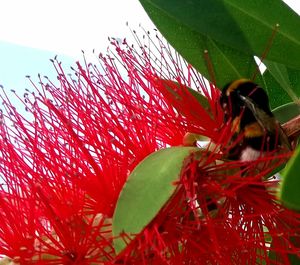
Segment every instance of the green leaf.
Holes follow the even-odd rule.
[[[210,37],[194,30],[182,23],[175,17],[171,14],[158,6],[151,1],[145,0],[140,0],[141,3],[150,17],[164,36],[173,47],[192,65],[203,75],[209,80],[221,87],[233,80],[245,77],[251,77],[256,70],[257,67],[252,54],[245,54],[242,52],[238,51],[216,41]],[[179,5],[186,4],[186,1],[182,1]],[[196,16],[197,20],[201,19],[201,16]],[[204,52],[208,50],[208,54]]]
[[[278,121],[282,124],[290,120],[299,115],[300,115],[300,107],[299,103],[298,103],[291,102],[284,105],[278,107],[272,111]]]
[[[287,164],[285,169],[283,172],[282,176],[282,180],[279,193],[279,197],[283,204],[292,209],[296,210],[300,210],[300,198],[299,194],[300,186],[300,180],[299,176],[300,168],[300,148],[299,146],[293,156]]]
[[[168,17],[169,22],[173,21],[176,27],[180,27],[190,31],[197,35],[205,36],[214,41],[220,43],[244,53],[261,57],[268,46],[272,35],[276,32],[275,36],[271,44],[271,48],[267,54],[267,58],[273,61],[281,63],[300,70],[300,20],[298,15],[281,0],[253,0],[249,1],[231,0],[191,0],[187,1],[177,0],[140,0],[145,9],[158,28],[163,34],[167,33],[166,37],[180,33],[173,27],[166,27],[166,20],[158,18],[159,14],[164,17]],[[185,50],[189,49],[191,44],[190,42],[185,42]],[[175,42],[170,43],[176,47]],[[176,39],[180,40],[181,34]],[[279,28],[275,26],[279,24]]]
[[[296,69],[294,69],[287,67],[287,69],[291,86],[292,89],[297,96],[298,101],[299,101],[300,91],[300,70]]]
[[[282,88],[286,93],[290,99],[289,101],[292,101],[297,102],[299,99],[300,91],[299,86],[300,88],[300,77],[299,79],[300,71],[298,70],[292,69],[285,66],[285,65],[266,60],[265,59],[264,63],[267,67],[270,73],[277,82],[279,83]],[[280,94],[276,96],[282,96],[284,92],[279,90]]]
[[[174,182],[179,180],[181,171],[183,167],[185,159],[193,152],[199,151],[199,149],[194,147],[173,147],[160,150],[151,154],[142,161],[133,171],[130,175],[121,192],[116,207],[113,218],[112,229],[115,238],[114,242],[115,250],[118,254],[126,247],[126,243],[119,235],[124,232],[132,239],[144,229],[153,219],[174,193],[177,187]]]
[[[263,88],[267,91],[269,98],[269,102],[271,109],[275,109],[279,106],[283,105],[292,101],[290,97],[273,76],[268,69],[266,69],[262,76],[263,82]]]

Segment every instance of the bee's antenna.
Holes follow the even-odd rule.
[[[268,40],[266,47],[261,56],[259,59],[260,59],[260,61],[256,68],[256,69],[251,79],[252,80],[254,81],[255,80],[257,75],[260,71],[260,69],[259,69],[264,60],[269,52],[275,37],[276,33],[277,33],[280,26],[278,23],[277,23],[274,28],[270,37]]]

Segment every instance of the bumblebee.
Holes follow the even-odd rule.
[[[223,89],[220,98],[220,104],[224,112],[224,122],[230,122],[235,136],[241,135],[243,140],[230,149],[228,159],[237,159],[243,161],[251,161],[255,160],[264,152],[268,152],[283,148],[291,149],[289,141],[279,123],[274,116],[270,109],[268,96],[265,90],[250,80],[246,79],[240,79],[227,84]]]

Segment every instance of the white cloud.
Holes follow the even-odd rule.
[[[31,47],[43,49],[69,55],[76,56],[83,50],[90,52],[94,48],[98,51],[105,51],[108,44],[107,39],[108,36],[120,37],[129,36],[128,29],[125,25],[126,21],[129,21],[133,28],[137,28],[140,22],[147,29],[155,28],[141,6],[138,0],[31,0],[2,0],[0,3],[1,16],[0,14],[0,40],[6,41]],[[300,0],[283,0],[287,3],[300,13]]]
[[[98,0],[11,0],[0,2],[0,8],[1,12],[0,21],[0,40],[6,41],[31,47],[44,49],[71,55],[78,54],[81,49],[89,51],[94,48],[98,50],[105,50],[108,44],[107,39],[108,36],[122,37],[128,35],[128,28],[124,25],[128,20],[132,26],[136,28],[140,22],[147,28],[154,28],[140,4],[138,0],[112,0],[108,1]]]

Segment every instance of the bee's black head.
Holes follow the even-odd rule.
[[[245,108],[245,103],[242,99],[241,96],[247,97],[251,99],[255,103],[257,107],[263,110],[268,114],[272,116],[269,106],[269,102],[268,97],[265,91],[260,87],[256,84],[250,80],[244,79],[239,79],[228,84],[224,86],[221,94],[220,101],[221,107],[223,108],[225,116],[225,120],[228,120],[230,118],[234,119],[236,117],[240,115]]]

